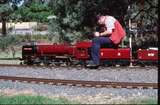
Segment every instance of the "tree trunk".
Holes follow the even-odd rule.
[[[5,36],[6,36],[7,32],[6,31],[6,19],[2,17],[2,35]]]

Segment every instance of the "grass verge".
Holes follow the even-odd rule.
[[[21,55],[21,51],[16,51],[14,55],[14,57],[11,51],[7,52],[2,52],[1,50],[0,54],[0,58],[11,58],[15,57],[15,58],[23,56]]]
[[[8,96],[0,95],[0,104],[77,104],[76,102],[72,102],[64,98],[57,98],[53,99],[42,96],[34,96],[22,95]]]
[[[139,104],[148,105],[146,104],[151,105],[157,104],[157,100],[155,98],[147,97],[144,97],[140,98],[135,98],[127,100],[127,103],[130,104]]]

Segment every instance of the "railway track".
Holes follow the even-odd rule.
[[[58,86],[61,85],[74,86],[83,87],[87,87],[104,88],[121,88],[136,89],[134,88],[143,89],[158,89],[158,85],[160,84],[156,83],[141,83],[125,82],[115,82],[99,81],[89,81],[73,80],[69,80],[57,79],[53,79],[39,78],[35,78],[23,77],[7,76],[0,76],[0,81],[7,81],[20,82],[24,82],[37,84],[41,84],[58,85]]]

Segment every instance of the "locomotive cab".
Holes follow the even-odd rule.
[[[24,60],[24,64],[27,63],[28,64],[32,64],[35,57],[36,51],[37,53],[36,46],[34,45],[26,45],[22,47],[22,60]]]

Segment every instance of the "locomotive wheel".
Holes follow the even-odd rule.
[[[62,64],[58,61],[55,61],[54,64],[56,66],[60,66]]]
[[[139,61],[137,62],[140,67],[145,67],[145,63],[141,61]]]
[[[33,61],[30,60],[29,62],[28,60],[26,64],[29,65],[33,65]]]
[[[71,66],[72,65],[71,62],[66,62],[67,67],[68,66]]]
[[[44,62],[42,63],[46,66],[48,66],[52,63],[48,62]]]
[[[109,60],[105,60],[101,62],[101,65],[107,67],[109,67],[116,66],[116,62],[114,60],[112,61]]]
[[[42,59],[42,61],[45,66],[49,66],[51,63],[50,59],[48,58],[50,57],[44,56]]]
[[[140,64],[141,67],[145,67],[145,64]]]
[[[60,66],[62,64],[55,63],[55,66]]]
[[[87,63],[85,60],[82,60],[78,63],[81,65],[85,67],[86,67]]]
[[[18,63],[21,65],[23,65],[23,62]]]
[[[128,61],[121,61],[120,66],[129,66],[130,64],[130,62]]]

